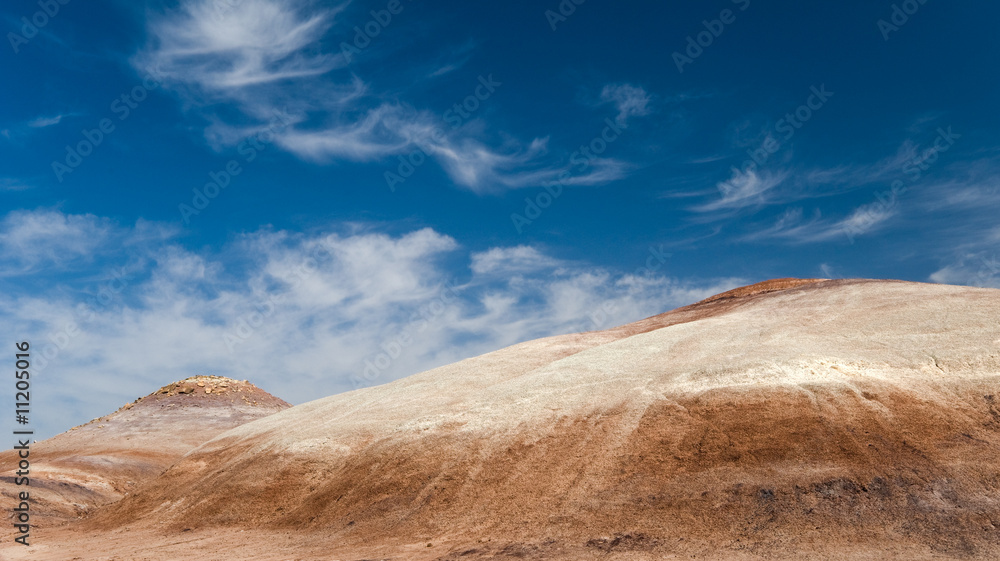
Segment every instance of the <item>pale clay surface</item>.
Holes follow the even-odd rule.
[[[528,342],[374,388],[319,399],[239,427],[217,437],[215,442],[230,442],[233,437],[250,439],[273,430],[266,443],[291,451],[324,446],[345,451],[355,439],[390,433],[408,434],[447,425],[483,435],[521,430],[522,424],[544,423],[552,417],[584,415],[627,403],[637,419],[648,403],[673,396],[739,386],[788,386],[807,392],[812,384],[852,384],[864,379],[926,391],[928,398],[941,394],[936,382],[1000,374],[1000,301],[995,290],[910,283],[861,283],[814,291],[780,293],[728,313],[607,342],[600,333],[560,336]],[[568,357],[552,360],[547,356],[566,346],[582,349]]]

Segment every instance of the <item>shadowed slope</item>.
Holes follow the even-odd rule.
[[[170,385],[124,406],[117,411],[44,441],[32,445],[30,486],[14,486],[14,469],[0,474],[0,488],[4,497],[13,497],[18,491],[29,490],[33,499],[33,524],[43,527],[78,518],[96,507],[117,500],[147,480],[158,475],[191,449],[238,425],[281,411],[291,406],[248,382],[213,376],[196,376]],[[0,466],[16,466],[15,452],[0,453]]]

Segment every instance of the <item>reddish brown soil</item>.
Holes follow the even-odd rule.
[[[784,279],[737,290],[621,328],[534,341],[390,384],[308,403],[234,429],[197,449],[123,499],[66,528],[38,535],[43,545],[29,551],[0,548],[14,559],[198,559],[392,561],[750,559],[1000,559],[1000,291],[881,281],[804,281]]]
[[[198,376],[171,384],[112,413],[49,439],[32,445],[30,453],[31,465],[30,489],[33,505],[33,523],[42,528],[78,519],[101,505],[116,501],[163,471],[192,449],[231,428],[290,407],[290,405],[247,382],[213,376]],[[0,479],[0,491],[6,502],[26,487],[14,485],[14,471],[6,469],[15,463],[13,450],[0,453],[0,465],[5,467]]]
[[[871,386],[861,394],[837,388],[818,388],[811,394],[786,390],[713,391],[699,396],[666,400],[648,410],[626,444],[609,454],[604,435],[615,431],[616,413],[566,420],[544,433],[523,434],[501,442],[428,435],[419,446],[373,442],[346,465],[262,453],[250,462],[241,459],[242,445],[204,454],[197,452],[133,497],[100,514],[81,528],[101,533],[140,519],[168,527],[179,535],[187,531],[217,532],[224,528],[278,530],[349,547],[335,550],[361,558],[389,548],[393,559],[412,559],[399,553],[415,542],[438,543],[454,553],[425,559],[545,559],[562,549],[569,559],[610,552],[709,557],[718,549],[783,560],[785,552],[811,551],[827,555],[859,545],[888,544],[897,549],[952,558],[986,558],[1000,550],[1000,395],[995,382],[950,388],[961,407],[942,407],[903,390]],[[162,506],[183,501],[197,496],[197,503],[171,513]]]

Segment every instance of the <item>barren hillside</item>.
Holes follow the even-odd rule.
[[[33,501],[32,523],[43,528],[79,518],[101,505],[116,501],[149,479],[158,475],[191,449],[238,425],[278,412],[291,406],[247,382],[214,376],[196,376],[170,385],[124,406],[117,411],[44,441],[32,444],[30,490]],[[25,486],[14,486],[15,451],[0,452],[0,491],[6,502]]]
[[[887,281],[801,281],[786,279],[742,289],[620,328],[532,341],[384,385],[317,400],[234,428],[198,448],[141,488],[69,529],[45,536],[46,544],[30,552],[0,548],[15,559],[70,559],[55,553],[99,551],[104,559],[390,559],[399,561],[501,559],[997,559],[1000,550],[1000,290]]]

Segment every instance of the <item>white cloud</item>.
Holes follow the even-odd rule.
[[[963,255],[930,275],[929,280],[936,283],[994,288],[1000,288],[1000,254],[987,252],[976,253]]]
[[[355,383],[377,384],[535,337],[609,327],[663,312],[733,286],[735,281],[683,282],[663,276],[637,276],[560,260],[532,246],[502,247],[470,253],[452,238],[428,228],[394,236],[356,226],[330,235],[265,230],[244,235],[222,248],[196,253],[151,234],[146,226],[102,238],[105,244],[127,245],[144,255],[123,279],[107,272],[121,266],[108,256],[67,282],[90,282],[82,289],[66,290],[59,286],[13,291],[0,305],[0,323],[8,328],[7,338],[29,337],[36,349],[36,366],[44,373],[46,398],[50,404],[44,430],[56,431],[103,414],[166,383],[195,374],[211,373],[249,379],[289,401],[300,402],[355,388]],[[3,222],[38,226],[17,228],[24,243],[50,243],[39,237],[42,223],[61,227],[64,233],[91,232],[106,221],[94,218],[59,217],[45,211],[10,215]],[[363,377],[368,361],[379,360],[378,372],[368,380]],[[103,251],[90,243],[72,251]],[[66,336],[70,321],[78,327]]]
[[[721,197],[693,208],[696,212],[713,213],[725,216],[744,209],[754,209],[806,199],[828,197],[875,185],[884,193],[890,193],[890,186],[899,193],[904,193],[915,186],[924,184],[931,169],[927,158],[936,148],[923,148],[912,139],[904,139],[894,154],[873,162],[858,164],[845,164],[822,168],[806,168],[775,164],[766,169],[754,169],[750,166],[733,169],[730,178],[715,185]],[[956,206],[990,201],[991,195],[978,185],[967,190],[969,182],[946,181],[929,190],[939,195],[934,205],[948,204]],[[879,207],[881,202],[860,208],[841,224],[822,222],[823,230],[832,231],[838,228],[864,233],[891,218],[892,214]],[[995,164],[979,161],[962,163],[964,174],[981,178],[995,174]],[[703,190],[667,195],[689,197],[704,196]],[[997,189],[992,191],[992,200],[997,200]],[[842,233],[832,232],[826,237],[833,237]],[[709,158],[697,162],[714,160]]]
[[[58,114],[50,117],[40,117],[29,122],[28,126],[32,128],[42,128],[59,124],[63,119],[69,115]]]
[[[72,261],[89,256],[103,243],[112,232],[110,222],[91,215],[67,215],[57,211],[46,210],[42,211],[13,211],[0,221],[0,252],[5,262],[1,270],[6,274],[25,273],[44,263],[62,266]]]
[[[19,179],[6,177],[8,178],[0,178],[0,191],[22,191],[32,188],[27,183]]]
[[[613,103],[618,111],[617,122],[624,125],[630,117],[648,115],[650,111],[649,105],[651,100],[650,96],[643,88],[627,84],[608,84],[603,89],[600,96],[601,101],[605,103]]]
[[[320,129],[291,129],[278,134],[277,143],[281,146],[303,158],[318,162],[324,162],[334,159],[345,159],[357,161],[369,161],[378,159],[390,154],[403,154],[412,144],[400,135],[389,125],[401,122],[401,108],[388,105],[383,105],[366,113],[362,118],[350,123],[333,125]]]
[[[279,0],[244,0],[231,9],[220,11],[220,3],[215,0],[188,0],[180,4],[177,11],[152,21],[149,29],[154,45],[137,59],[141,66],[156,69],[166,80],[193,85],[210,92],[229,91],[234,89],[323,74],[344,64],[343,57],[310,53],[308,48],[317,43],[331,23],[338,10],[315,10],[307,15],[296,3]]]
[[[782,239],[801,242],[805,242],[815,234],[820,219],[818,215],[809,221],[803,222],[802,208],[787,209],[771,226],[756,231],[743,237],[741,241],[756,241],[770,239]],[[829,228],[821,227],[824,231]]]
[[[395,169],[396,157],[420,151],[437,162],[457,185],[478,192],[537,186],[555,181],[566,169],[549,158],[546,138],[533,139],[522,149],[489,146],[482,138],[484,126],[445,127],[442,117],[410,106],[391,95],[382,96],[355,73],[347,73],[345,56],[321,52],[320,46],[352,41],[354,30],[336,21],[347,3],[334,8],[319,8],[314,3],[292,0],[247,0],[220,12],[218,0],[182,0],[175,10],[150,16],[148,46],[134,58],[134,65],[144,72],[152,70],[210,122],[204,134],[216,149],[232,146],[263,127],[278,114],[285,114],[287,123],[275,133],[274,144],[303,159],[322,164],[342,160],[361,162],[386,161],[388,170]],[[621,85],[605,88],[606,101],[615,103],[622,119],[648,113],[648,95],[639,87]],[[564,185],[600,184],[624,177],[628,167],[608,158],[581,173],[571,173]],[[226,103],[236,105],[244,115],[237,117],[223,110]],[[246,125],[247,117],[256,122]],[[466,125],[480,120],[474,117]]]
[[[897,210],[895,205],[888,205],[878,201],[857,207],[851,214],[831,228],[830,236],[840,233],[852,236],[863,235],[878,229],[895,216]]]
[[[499,272],[506,274],[516,273],[535,272],[558,266],[561,262],[544,254],[534,247],[521,245],[507,248],[493,248],[487,251],[472,254],[472,271],[477,274],[489,274]]]
[[[783,183],[787,177],[786,173],[757,172],[753,170],[745,171],[734,169],[731,178],[717,185],[722,197],[694,208],[694,210],[701,212],[732,211],[750,207],[758,207],[769,203],[775,196],[775,189]]]
[[[50,209],[12,211],[0,220],[0,277],[10,277],[55,272],[62,274],[90,268],[96,262],[111,255],[122,261],[117,264],[118,268],[138,266],[128,260],[156,257],[139,255],[146,246],[164,243],[177,235],[179,229],[174,225],[152,222],[140,219],[132,226],[121,226],[108,219],[89,214],[73,215]]]
[[[896,214],[896,207],[876,202],[858,207],[847,216],[838,220],[823,219],[818,212],[810,220],[803,220],[802,210],[798,208],[786,210],[770,227],[759,230],[743,237],[741,241],[757,241],[769,239],[781,239],[793,243],[812,243],[836,240],[851,241],[856,237],[873,232],[885,226]]]

